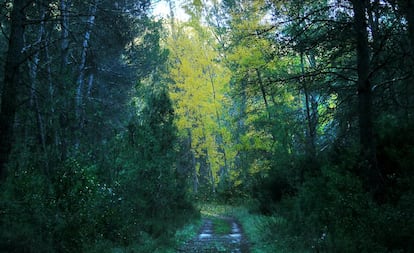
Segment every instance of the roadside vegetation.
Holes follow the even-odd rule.
[[[204,217],[211,219],[218,234],[226,235],[230,228],[222,217],[235,217],[243,226],[253,252],[326,253],[414,253],[414,0],[116,0],[2,0],[0,8],[0,252],[61,253],[83,252],[88,253],[173,252],[183,243],[197,235]],[[163,17],[154,16],[154,9],[161,4],[168,14]],[[223,251],[231,245],[230,236],[221,236]]]

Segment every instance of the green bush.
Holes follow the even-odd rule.
[[[91,168],[80,165],[75,159],[69,159],[56,168],[48,175],[43,174],[39,168],[16,169],[2,186],[1,195],[1,216],[0,251],[9,252],[66,252],[81,251],[90,244],[108,237],[106,233],[109,229],[105,227],[111,213],[110,207],[113,203],[113,195],[98,183]]]

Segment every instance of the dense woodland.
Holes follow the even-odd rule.
[[[175,1],[169,0],[170,16],[160,19],[151,14],[157,0],[2,0],[0,10],[1,31],[0,40],[0,252],[174,252],[174,236],[177,230],[199,218],[197,203],[221,203],[244,206],[251,213],[266,217],[260,225],[265,252],[414,252],[414,0],[186,0],[179,7]],[[182,7],[189,17],[185,21],[177,17],[175,10]]]

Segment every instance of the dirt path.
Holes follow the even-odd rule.
[[[226,217],[220,217],[221,220],[228,223],[231,228],[230,232],[226,234],[218,234],[214,232],[215,228],[212,219],[207,218],[203,219],[203,224],[197,236],[191,240],[183,244],[181,248],[177,251],[184,253],[196,253],[200,252],[207,253],[226,252],[237,253],[250,253],[247,240],[244,235],[241,226],[234,218]]]

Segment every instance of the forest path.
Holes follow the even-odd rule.
[[[210,218],[204,218],[201,228],[197,236],[191,240],[183,244],[178,251],[184,253],[214,253],[219,252],[242,253],[248,253],[250,252],[248,243],[240,224],[234,217],[212,217]]]

